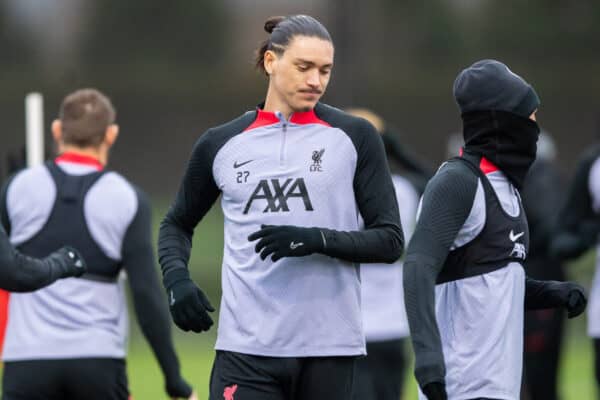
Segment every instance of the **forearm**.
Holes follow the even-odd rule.
[[[54,253],[44,259],[37,259],[26,256],[15,250],[4,235],[0,240],[0,288],[13,292],[27,292],[36,290],[49,285],[61,278],[74,275],[72,270],[69,266],[69,260],[65,258],[65,254]]]
[[[142,287],[133,294],[135,309],[139,325],[144,336],[152,349],[167,382],[177,379],[180,375],[180,367],[174,346],[170,327],[171,323],[165,304],[165,300],[161,290],[156,283],[150,291]]]
[[[148,200],[144,193],[138,190],[138,211],[127,231],[123,243],[123,267],[127,272],[137,318],[142,332],[149,343],[159,363],[167,382],[171,382],[179,378],[179,364],[173,344],[170,328],[170,321],[162,289],[160,285],[156,268],[156,263],[151,242],[151,208]]]
[[[452,162],[443,167],[429,183],[423,196],[421,211],[415,230],[407,250],[403,273],[405,305],[415,354],[415,375],[421,388],[429,383],[436,382],[444,383],[445,373],[445,365],[440,334],[437,324],[435,305],[435,288],[437,278],[441,271],[450,249],[460,230],[464,225],[473,207],[478,185],[477,177],[470,173],[463,164]]]
[[[192,245],[192,237],[195,228],[217,199],[220,193],[212,175],[212,165],[217,148],[208,131],[196,142],[176,196],[173,203],[161,224],[159,231],[158,246],[158,254],[162,272],[165,278],[175,270],[187,269]]]
[[[390,224],[390,225],[372,228],[361,231],[338,231],[326,229],[321,229],[324,237],[324,246],[323,253],[329,256],[352,262],[363,263],[394,263],[402,254],[404,243],[404,239],[402,231],[399,225]]]
[[[160,225],[158,240],[158,259],[162,271],[163,277],[166,277],[174,271],[180,269],[186,269],[189,261],[192,244],[192,234],[181,227],[169,212]]]
[[[430,382],[445,382],[445,364],[440,336],[435,313],[435,286],[436,278],[441,267],[439,262],[426,255],[420,254],[410,254],[404,262],[403,272],[405,305],[415,356],[415,377],[422,388]]]
[[[33,291],[48,285],[61,277],[61,274],[57,271],[52,269],[42,261],[30,258],[22,255],[16,252],[7,253],[3,251],[0,261],[0,288],[13,292],[22,292]]]

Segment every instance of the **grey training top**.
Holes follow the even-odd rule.
[[[248,354],[281,357],[360,355],[365,353],[365,339],[362,325],[358,262],[393,262],[401,255],[403,243],[398,206],[381,139],[370,123],[319,103],[313,111],[294,113],[288,121],[280,114],[259,110],[249,112],[226,124],[209,130],[196,143],[177,197],[161,226],[159,238],[159,257],[166,284],[188,265],[193,230],[220,195],[224,218],[225,246],[223,256],[222,287],[223,291],[216,348]],[[318,227],[324,232],[326,244],[323,254],[284,258],[274,263],[269,257],[264,262],[254,250],[255,244],[248,241],[248,235],[260,229],[261,224]],[[365,230],[360,230],[359,217],[364,220]]]

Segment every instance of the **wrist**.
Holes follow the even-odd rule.
[[[80,277],[86,270],[86,265],[82,256],[75,248],[68,246],[64,246],[46,258],[49,264],[56,266],[60,270],[60,274],[63,278],[68,277]]]
[[[190,275],[188,269],[184,267],[180,267],[169,270],[163,277],[163,283],[164,287],[168,290],[175,286],[175,285],[184,281],[191,281]]]
[[[320,228],[314,227],[308,229],[311,231],[311,235],[313,238],[313,245],[314,251],[315,253],[322,252],[325,250],[326,246],[326,241],[324,233]]]

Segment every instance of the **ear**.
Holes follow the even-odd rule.
[[[59,144],[62,142],[62,123],[59,119],[55,119],[52,123],[51,128],[53,138],[56,143]]]
[[[271,50],[267,50],[264,54],[264,68],[268,76],[272,74],[274,70],[278,60],[278,56],[275,52]]]
[[[105,135],[104,142],[107,146],[108,148],[112,147],[115,142],[117,139],[119,132],[119,126],[116,124],[112,124],[107,127]]]

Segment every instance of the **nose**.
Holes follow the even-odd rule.
[[[307,77],[306,84],[314,88],[318,88],[320,85],[319,73],[318,70],[313,69],[307,73]]]

